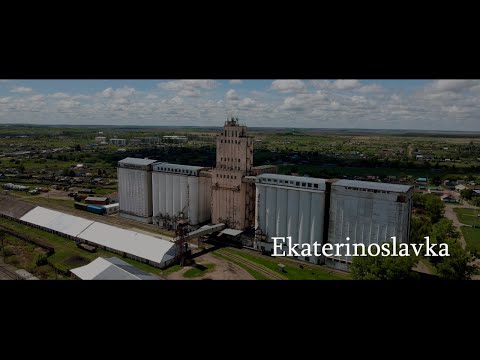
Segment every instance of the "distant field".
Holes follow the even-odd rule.
[[[474,228],[462,226],[461,229],[463,235],[467,244],[467,250],[471,251],[474,250],[480,251],[480,229],[478,228]]]
[[[480,215],[480,209],[458,208],[454,208],[454,210],[457,216],[459,221],[465,225],[480,226],[480,218],[476,215]]]

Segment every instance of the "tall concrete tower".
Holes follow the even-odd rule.
[[[247,135],[247,127],[243,125],[239,125],[238,120],[233,117],[225,122],[223,132],[217,135],[216,146],[216,167],[213,171],[212,176],[212,223],[225,223],[228,227],[242,230],[254,224],[255,198],[255,184],[244,178],[252,174],[253,162],[253,137]]]

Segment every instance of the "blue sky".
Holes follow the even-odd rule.
[[[456,130],[480,131],[480,81],[474,80],[295,80],[53,80],[13,80],[0,80],[0,123],[60,124],[151,125],[219,126],[227,116],[234,115],[250,126],[342,128]]]

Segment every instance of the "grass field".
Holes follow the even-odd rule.
[[[289,280],[343,280],[350,278],[348,274],[342,275],[322,267],[309,265],[308,263],[302,264],[284,259],[271,258],[273,259],[271,261],[269,257],[232,249],[222,249],[225,251],[244,258],[250,261],[264,266],[276,272],[278,271],[278,264],[285,264],[285,273],[282,274]]]
[[[463,226],[461,228],[462,233],[467,244],[466,250],[470,251],[475,250],[480,251],[480,229]]]
[[[89,263],[99,257],[116,257],[121,258],[120,255],[107,251],[99,249],[94,253],[90,253],[77,247],[74,241],[62,237],[48,232],[21,224],[0,217],[0,224],[10,229],[29,236],[41,239],[49,245],[55,247],[55,253],[48,258],[49,262],[56,266],[59,269],[66,271]],[[126,258],[121,259],[149,273],[161,275],[165,272],[167,273],[177,271],[175,267],[171,269],[162,270],[134,260]]]
[[[193,278],[202,276],[214,270],[215,270],[216,265],[214,264],[197,264],[196,266],[186,271],[183,275],[183,277],[188,278]]]
[[[454,210],[460,222],[466,225],[470,225],[474,226],[475,225],[480,226],[480,218],[476,214],[480,215],[480,209],[458,208],[454,208]]]

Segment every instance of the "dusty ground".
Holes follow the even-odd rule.
[[[254,278],[247,271],[236,265],[228,261],[216,257],[208,253],[194,259],[197,264],[215,264],[216,266],[214,271],[207,273],[201,277],[191,278],[191,280],[254,280]],[[166,276],[166,280],[189,280],[182,275],[192,267],[186,267],[181,270]]]
[[[460,242],[463,249],[467,248],[466,247],[466,243],[462,233],[460,229],[464,224],[461,223],[458,219],[456,214],[453,209],[458,207],[463,208],[472,208],[474,207],[467,205],[469,204],[463,205],[456,205],[446,204],[445,209],[445,217],[453,221],[453,225],[457,228],[460,233]],[[464,225],[467,226],[469,225]]]
[[[70,192],[61,190],[50,189],[50,191],[46,193],[41,192],[40,194],[36,195],[37,196],[41,197],[54,199],[69,200],[73,200],[73,197],[69,197],[68,194]]]
[[[0,280],[13,280],[8,274],[3,272],[2,269],[5,269],[9,271],[10,272],[14,272],[18,269],[13,266],[8,264],[6,264],[4,263],[3,258],[4,257],[0,256]]]

